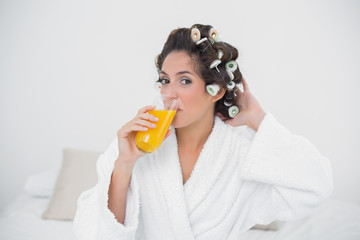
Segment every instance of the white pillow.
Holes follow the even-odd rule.
[[[56,178],[58,174],[58,170],[57,169],[53,169],[53,170],[44,171],[37,174],[31,175],[28,178],[23,189],[33,197],[40,197],[47,198],[51,196],[55,184]]]

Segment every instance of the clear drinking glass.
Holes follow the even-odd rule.
[[[159,94],[156,98],[153,105],[157,106],[154,110],[150,110],[148,113],[156,116],[160,121],[153,123],[156,124],[156,128],[149,128],[147,132],[138,131],[136,135],[136,146],[141,150],[145,152],[150,153],[156,150],[161,145],[174,117],[176,113],[179,100],[169,98],[169,97],[163,94]]]

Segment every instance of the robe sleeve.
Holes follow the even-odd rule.
[[[278,122],[271,113],[266,113],[264,118],[259,127],[257,132],[248,127],[248,131],[253,131],[253,138],[248,150],[242,163],[240,170],[241,177],[245,180],[254,185],[254,191],[249,200],[251,208],[248,214],[256,224],[267,224],[275,220],[294,220],[311,214],[316,207],[322,202],[329,197],[333,189],[332,170],[328,159],[322,155],[310,141],[301,136],[290,133],[287,129]]]
[[[132,175],[127,195],[126,210],[124,224],[119,223],[108,207],[108,194],[112,172],[114,168],[114,164],[117,157],[117,138],[104,153],[100,155],[97,161],[97,166],[98,182],[94,187],[82,193],[78,199],[76,213],[73,225],[73,229],[77,239],[86,240],[105,239],[110,240],[114,239],[131,240],[135,239],[135,234],[138,224],[138,220],[140,208],[139,194],[139,190],[135,174]]]

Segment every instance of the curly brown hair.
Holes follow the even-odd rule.
[[[183,51],[187,52],[194,62],[196,72],[205,82],[205,86],[211,84],[218,84],[220,88],[227,89],[227,86],[231,81],[226,69],[226,63],[232,60],[236,60],[238,56],[238,50],[228,43],[220,41],[213,41],[210,35],[210,31],[214,28],[210,25],[195,24],[189,28],[179,28],[172,31],[169,35],[160,54],[156,58],[156,66],[160,72],[163,62],[167,56],[169,54],[173,51]],[[231,104],[233,106],[237,106],[235,99],[235,91],[226,91],[223,97],[216,102],[215,107],[215,113],[221,113],[225,118],[230,118],[228,111],[229,107],[224,105],[224,101]],[[201,39],[206,37],[208,39],[196,45],[191,35],[192,28],[196,28],[200,31]],[[232,81],[236,84],[241,83],[242,75],[238,66],[233,73],[234,77]],[[220,58],[221,62],[217,67],[217,69],[209,67],[214,60],[218,59],[218,52],[223,51],[223,56]],[[158,82],[162,81],[159,77]]]

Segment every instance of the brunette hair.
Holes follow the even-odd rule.
[[[169,54],[173,51],[186,51],[195,63],[195,70],[200,77],[205,81],[205,86],[211,84],[218,84],[222,88],[227,89],[227,85],[231,80],[226,70],[226,63],[232,60],[236,60],[238,56],[238,52],[236,48],[226,42],[218,41],[211,41],[210,34],[211,29],[213,29],[211,25],[195,24],[189,28],[179,28],[172,31],[169,35],[160,54],[156,58],[156,66],[160,72],[163,62],[168,54]],[[224,101],[232,103],[232,106],[237,106],[235,99],[235,87],[234,90],[226,91],[223,97],[216,102],[215,107],[215,113],[221,113],[225,118],[230,118],[228,110],[230,108],[224,105]],[[208,39],[197,45],[192,39],[191,32],[193,28],[197,28],[200,32],[202,38],[206,37]],[[233,73],[234,77],[232,81],[236,84],[241,83],[242,75],[238,66]],[[214,60],[218,59],[218,52],[223,51],[223,56],[220,58],[221,62],[216,68],[208,68]],[[161,81],[159,77],[158,81]]]

